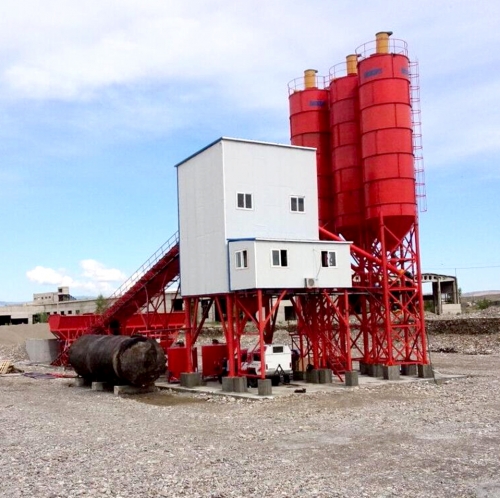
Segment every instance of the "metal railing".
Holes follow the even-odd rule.
[[[425,180],[425,175],[423,153],[421,121],[420,91],[419,76],[419,68],[418,61],[414,61],[409,63],[410,89],[410,95],[411,113],[413,133],[412,135],[413,141],[415,184],[417,201],[420,212],[427,212],[427,204]]]
[[[305,80],[303,76],[291,80],[288,84],[288,91],[290,95],[296,92],[305,90]],[[313,88],[322,89],[328,88],[329,82],[329,76],[321,76],[315,75],[315,84]]]
[[[177,244],[179,243],[179,234],[177,231],[144,263],[110,296],[110,299],[116,299],[120,297],[124,294],[138,281],[166,254]]]
[[[389,46],[388,53],[392,54],[396,54],[408,56],[408,46],[406,41],[399,39],[393,38],[389,38],[388,41]],[[372,55],[377,53],[377,44],[376,40],[372,40],[363,44],[356,48],[355,52],[358,56],[358,58],[366,58]]]

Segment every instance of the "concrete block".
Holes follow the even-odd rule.
[[[157,391],[156,385],[152,384],[151,385],[142,387],[130,386],[131,385],[114,386],[114,394],[118,396],[121,395],[126,395],[143,394],[155,392]]]
[[[233,378],[231,377],[229,377],[225,376],[227,377],[222,377],[222,391],[225,392],[233,392]]]
[[[401,375],[410,376],[417,376],[417,365],[413,364],[411,365],[401,365]]]
[[[433,378],[434,374],[433,373],[433,369],[431,364],[426,364],[424,365],[418,365],[418,377],[421,378]]]
[[[369,365],[367,363],[359,361],[359,370],[361,375],[367,375],[368,373],[368,369]]]
[[[313,383],[319,383],[319,374],[317,369],[315,369],[307,372],[306,373],[306,382]]]
[[[233,377],[233,391],[238,393],[247,392],[247,381],[246,377]]]
[[[318,369],[318,383],[323,384],[327,384],[332,382],[332,370],[330,369]]]
[[[201,373],[197,372],[193,372],[195,373],[181,373],[180,378],[180,384],[182,387],[191,388],[199,386],[202,384],[202,377]]]
[[[400,369],[399,365],[385,365],[382,367],[383,371],[383,377],[385,380],[396,381],[394,380],[399,380],[400,376]]]
[[[58,339],[28,339],[26,342],[26,348],[30,361],[34,363],[51,364],[58,356],[60,352],[60,345]]]
[[[265,396],[272,395],[272,384],[270,379],[259,379],[258,382],[258,395],[261,396]]]
[[[109,385],[108,383],[102,382],[92,382],[91,385],[91,389],[94,391],[111,391],[113,390],[113,386]]]
[[[247,377],[231,377],[227,376],[222,378],[222,392],[236,392],[238,393],[247,392]]]
[[[359,385],[358,372],[356,371],[346,371],[345,374],[345,385],[348,387],[354,387]]]
[[[367,374],[372,377],[383,377],[383,366],[380,364],[368,364],[367,367]]]
[[[78,377],[74,379],[74,385],[77,387],[87,387],[91,386],[91,382],[88,380],[81,377]]]

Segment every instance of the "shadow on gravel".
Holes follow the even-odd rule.
[[[135,395],[133,399],[138,402],[141,403],[158,406],[172,406],[188,404],[203,403],[205,402],[205,400],[194,397],[168,393],[160,392],[147,394]]]

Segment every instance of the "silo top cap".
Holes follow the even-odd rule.
[[[388,34],[386,35],[390,36],[394,33],[391,31],[379,31],[381,32],[377,32],[375,36],[381,35],[384,34]]]

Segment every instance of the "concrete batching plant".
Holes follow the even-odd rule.
[[[225,390],[242,390],[242,370],[241,337],[251,327],[258,336],[259,352],[272,342],[276,324],[276,311],[285,298],[293,305],[298,325],[291,335],[292,346],[298,355],[295,375],[317,372],[313,379],[334,374],[347,383],[355,383],[358,364],[361,373],[376,375],[383,369],[385,377],[416,373],[427,377],[430,373],[425,333],[418,240],[417,192],[419,167],[416,163],[416,103],[412,77],[415,66],[409,62],[406,43],[390,38],[391,32],[378,33],[375,41],[361,46],[340,65],[333,66],[328,77],[319,77],[315,70],[306,70],[303,77],[289,83],[291,146],[227,138],[219,139],[177,165],[178,182],[179,232],[142,269],[142,277],[117,292],[115,303],[102,315],[82,317],[51,317],[51,330],[65,343],[59,361],[65,362],[65,349],[82,333],[94,332],[122,334],[139,333],[159,339],[170,358],[180,358],[182,372],[190,385],[196,382],[196,360],[191,353],[211,308],[216,308],[226,340],[225,348],[213,346],[230,360]],[[162,296],[165,288],[180,278],[183,311],[167,310]],[[184,333],[185,347],[169,355],[169,349],[180,330]],[[265,354],[261,354],[260,379],[264,387]]]

